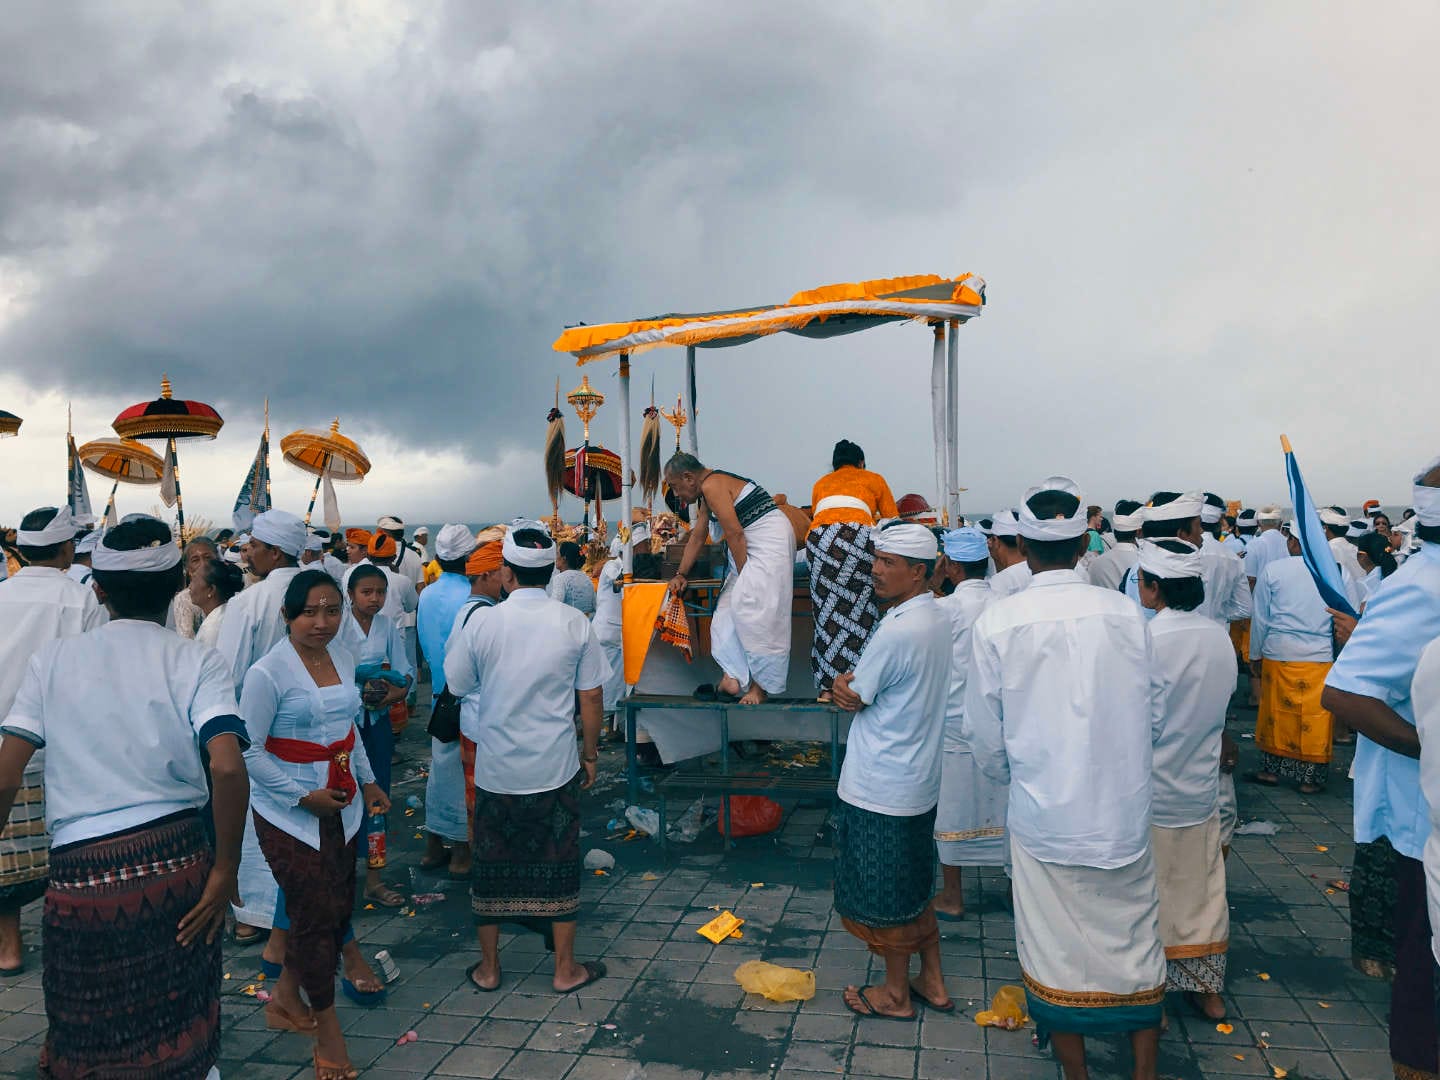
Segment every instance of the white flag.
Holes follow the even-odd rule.
[[[168,442],[159,495],[167,508],[174,507],[178,499],[178,483],[176,473],[176,457],[174,440]]]
[[[327,472],[323,479],[323,519],[326,526],[332,533],[340,530],[342,523],[335,491],[331,478]]]

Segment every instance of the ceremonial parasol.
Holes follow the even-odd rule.
[[[120,483],[146,486],[159,484],[163,478],[164,462],[160,456],[140,442],[128,439],[100,438],[81,445],[77,452],[81,463],[93,473],[114,480],[103,518],[108,525],[116,521],[115,498]]]
[[[174,505],[177,509],[176,543],[184,543],[184,518],[176,442],[180,439],[214,439],[225,422],[214,408],[202,402],[174,398],[169,376],[162,376],[161,396],[153,401],[139,403],[123,411],[111,425],[117,434],[126,439],[166,440],[166,449],[161,480],[161,497],[167,506]]]
[[[327,431],[300,429],[283,437],[280,446],[285,460],[305,472],[316,477],[316,483],[304,520],[309,524],[322,482],[327,485],[325,516],[327,528],[338,529],[341,525],[332,490],[328,486],[330,482],[361,482],[371,469],[371,462],[356,443],[339,432],[339,421],[337,417]]]
[[[621,479],[622,475],[619,455],[598,445],[567,450],[565,456],[565,489],[579,498],[587,500],[593,499],[611,501],[619,497],[622,489]],[[579,467],[575,464],[578,456],[583,464]]]
[[[18,435],[23,419],[7,411],[0,410],[0,437],[9,437]]]

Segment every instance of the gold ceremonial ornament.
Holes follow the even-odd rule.
[[[683,407],[683,400],[681,395],[677,394],[676,406],[673,411],[660,410],[661,414],[675,429],[676,447],[678,453],[681,448],[681,431],[689,423],[689,418]]]
[[[584,425],[584,437],[587,444],[589,440],[589,424],[605,401],[604,395],[590,386],[587,375],[582,377],[582,383],[566,396],[567,402],[571,404]]]

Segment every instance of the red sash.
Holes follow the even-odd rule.
[[[322,744],[300,740],[268,737],[265,743],[266,750],[281,760],[290,763],[316,763],[329,760],[330,766],[326,783],[328,788],[343,791],[349,796],[354,796],[359,788],[351,770],[351,755],[355,742],[355,731],[353,727],[346,738],[328,746]]]

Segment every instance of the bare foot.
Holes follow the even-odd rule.
[[[715,686],[718,692],[737,697],[742,693],[742,688],[737,679],[725,674]]]
[[[851,984],[845,988],[842,995],[845,1004],[851,1011],[863,1016],[874,1015],[893,1016],[910,1018],[915,1016],[915,1009],[908,999],[902,1003],[883,985],[860,987]]]
[[[934,897],[933,905],[937,916],[946,916],[953,919],[961,919],[965,912],[965,906],[961,898],[948,895],[942,892]]]
[[[360,994],[377,993],[385,989],[384,985],[364,957],[355,939],[343,945],[342,954],[345,978],[349,980]]]
[[[464,842],[457,842],[452,845],[450,862],[448,872],[450,878],[458,880],[468,880],[471,874],[472,860],[471,850],[469,844]]]
[[[765,691],[752,681],[749,688],[744,695],[739,700],[739,704],[744,705],[756,705],[764,703],[768,697]]]
[[[1187,992],[1187,998],[1192,1006],[1210,1020],[1217,1021],[1224,1019],[1227,1011],[1223,998],[1216,993]]]

